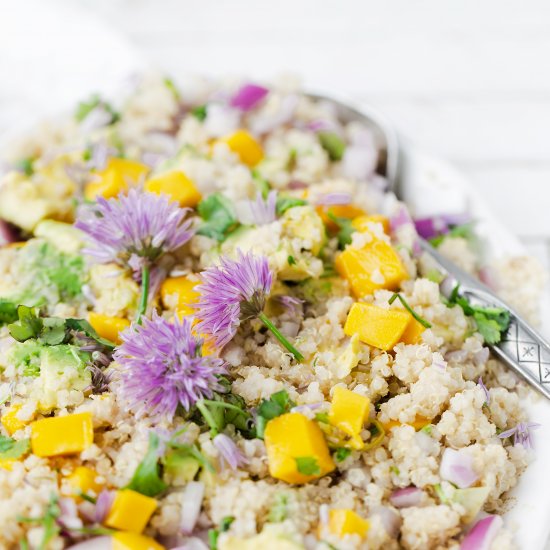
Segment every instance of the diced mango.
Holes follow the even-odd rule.
[[[93,442],[94,435],[91,412],[72,414],[66,416],[45,418],[31,423],[31,449],[34,454],[41,457],[46,457],[79,453],[88,448]]]
[[[27,423],[19,419],[17,415],[21,408],[23,404],[13,404],[1,417],[0,421],[10,436],[17,431],[24,428]]]
[[[262,147],[250,133],[245,130],[240,129],[224,139],[224,140],[232,151],[238,155],[241,161],[248,166],[252,167],[259,163],[263,158],[263,151]]]
[[[383,428],[388,431],[398,426],[404,425],[404,424],[412,426],[416,431],[418,431],[431,423],[431,421],[419,415],[417,415],[413,421],[409,422],[403,423],[397,420],[391,420],[383,424]]]
[[[339,537],[342,537],[346,535],[358,535],[363,539],[366,535],[370,526],[369,522],[350,509],[335,509],[329,511],[329,519],[328,526],[331,533]]]
[[[369,223],[380,223],[382,226],[385,233],[389,235],[390,231],[390,223],[389,219],[385,216],[377,214],[371,215],[365,215],[356,217],[352,221],[352,227],[358,231],[369,231]]]
[[[104,522],[107,527],[135,533],[141,533],[147,524],[150,518],[157,507],[157,501],[153,498],[144,495],[130,489],[124,489],[117,492],[111,508]]]
[[[412,318],[406,328],[401,338],[401,342],[408,344],[417,344],[421,339],[422,333],[427,329],[420,323],[416,319]]]
[[[125,318],[109,316],[93,312],[90,312],[88,317],[90,323],[96,332],[103,338],[115,343],[120,344],[121,340],[119,335],[122,331],[130,326],[130,321]]]
[[[106,198],[111,198],[117,196],[121,191],[125,191],[129,185],[138,183],[142,178],[146,176],[150,169],[148,166],[139,162],[121,158],[111,158],[108,162],[106,168],[96,173],[97,180],[87,184],[84,191],[85,198],[88,200],[94,200],[99,196]]]
[[[396,290],[399,284],[409,276],[400,257],[392,246],[388,243],[379,239],[374,238],[361,249],[354,248],[349,246],[335,258],[335,268],[343,278],[347,279],[355,296],[359,298],[371,294],[378,289]]]
[[[135,533],[129,532],[118,532],[113,535],[113,541],[112,550],[165,550],[165,547],[158,543],[156,541],[149,537]]]
[[[184,276],[167,278],[163,283],[160,290],[162,301],[165,308],[175,308],[178,314],[185,315],[192,315],[195,311],[191,304],[196,303],[200,295],[194,289],[199,283]]]
[[[361,341],[373,347],[386,351],[394,347],[402,336],[412,317],[409,312],[402,310],[389,310],[370,304],[357,302],[353,304],[346,320],[344,331],[346,335],[351,336],[358,333]]]
[[[328,415],[330,424],[340,429],[351,438],[350,445],[356,449],[360,449],[365,445],[360,435],[365,422],[368,418],[370,410],[370,400],[367,398],[340,386],[336,386],[334,390]]]
[[[67,480],[72,489],[72,494],[78,497],[81,494],[88,494],[92,491],[96,496],[102,490],[103,484],[97,482],[98,474],[94,469],[84,466],[77,466],[74,470],[67,478]]]
[[[339,228],[336,222],[328,215],[339,218],[353,219],[365,215],[365,211],[359,207],[352,204],[347,205],[337,205],[325,206],[321,205],[316,207],[317,212],[325,225],[329,231],[335,231]]]
[[[145,184],[145,190],[154,193],[168,195],[173,201],[178,202],[181,207],[185,207],[194,208],[200,202],[202,195],[197,189],[195,185],[182,171],[174,170],[154,177],[148,180]]]
[[[8,471],[12,471],[13,467],[13,465],[18,461],[14,459],[0,459],[0,469],[3,469]]]
[[[335,469],[335,465],[330,454],[324,435],[316,422],[299,413],[286,413],[268,422],[264,436],[268,459],[269,470],[272,477],[291,483],[302,484],[325,475]],[[298,470],[298,463],[296,459],[308,459],[316,466],[317,472],[310,474],[304,474]]]

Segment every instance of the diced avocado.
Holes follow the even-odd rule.
[[[463,489],[456,489],[452,496],[452,500],[464,507],[466,513],[462,516],[462,520],[466,523],[470,523],[477,515],[481,510],[487,498],[490,491],[488,487],[482,486],[480,487],[475,487]]]
[[[304,546],[298,542],[288,533],[278,525],[266,524],[262,532],[259,534],[249,538],[242,538],[229,535],[220,537],[220,541],[218,545],[219,550],[256,550],[260,548],[263,550],[303,550]]]
[[[302,239],[302,248],[310,251],[315,257],[319,254],[326,241],[326,237],[325,228],[322,220],[311,205],[293,207],[289,209],[282,215],[281,220],[283,228],[283,238],[296,239]]]
[[[69,254],[77,254],[83,246],[82,233],[72,225],[67,223],[50,220],[42,220],[36,227],[34,233],[36,237],[41,237],[53,245],[62,252]]]
[[[7,358],[9,364],[13,364],[19,372],[26,376],[38,376],[40,372],[41,354],[45,346],[33,340],[28,340],[23,343],[15,343],[10,349]]]
[[[186,456],[176,453],[170,453],[166,458],[164,463],[165,469],[165,474],[170,477],[172,486],[184,486],[188,482],[194,479],[200,468],[200,465],[196,458],[190,456]]]

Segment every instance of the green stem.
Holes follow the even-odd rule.
[[[218,434],[218,429],[217,424],[205,403],[202,399],[196,402],[196,406],[204,418],[206,422],[210,428],[213,436]]]
[[[263,312],[261,312],[258,317],[263,323],[274,335],[285,348],[294,356],[297,361],[301,362],[304,358],[302,355],[286,338],[275,326]]]
[[[220,401],[208,400],[202,399],[201,401],[211,406],[224,408],[227,409],[233,410],[240,414],[244,416],[249,416],[249,414],[238,407],[234,405]]]
[[[141,297],[138,311],[136,321],[137,325],[141,325],[141,318],[145,313],[147,309],[148,301],[149,288],[150,276],[150,270],[149,265],[145,264],[142,269],[141,293]]]

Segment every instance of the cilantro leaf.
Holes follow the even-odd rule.
[[[209,545],[211,550],[217,550],[218,546],[217,546],[219,535],[224,532],[228,531],[231,525],[236,518],[232,516],[225,516],[220,522],[219,526],[215,529],[209,529],[208,533],[208,537]]]
[[[294,257],[295,256],[289,255],[287,259],[288,266],[289,265],[296,265],[296,261]]]
[[[0,460],[11,459],[18,459],[28,453],[30,449],[30,440],[28,439],[15,440],[9,437],[4,436],[0,435]]]
[[[317,459],[313,457],[309,457],[296,457],[295,459],[297,470],[304,475],[319,475],[321,472]]]
[[[322,147],[325,149],[329,156],[332,161],[337,161],[341,160],[345,151],[346,147],[345,143],[335,132],[322,131],[318,133],[318,137]]]
[[[17,308],[16,304],[10,301],[4,299],[0,299],[0,326],[7,324],[12,323],[18,320]]]
[[[426,328],[431,328],[432,325],[427,321],[415,312],[403,297],[400,293],[394,293],[388,301],[390,305],[397,299],[398,299],[404,307],[413,317],[416,320],[423,326]]]
[[[201,122],[205,120],[207,116],[207,105],[205,104],[206,105],[201,105],[194,108],[191,112],[191,114]]]
[[[229,233],[237,227],[239,223],[232,204],[229,199],[218,193],[214,193],[201,201],[198,205],[197,209],[204,222],[198,229],[197,233],[214,239],[220,242],[224,241]]]
[[[99,344],[110,350],[114,349],[115,345],[114,343],[104,338],[99,336],[98,334],[92,326],[88,321],[84,319],[69,318],[65,320],[66,327],[70,330],[73,330],[79,332],[83,332],[85,335],[94,340]]]
[[[340,217],[335,216],[334,213],[329,210],[327,213],[327,217],[330,219],[338,226],[339,230],[337,235],[339,247],[342,251],[346,246],[352,242],[351,234],[356,231],[352,224],[352,220],[346,218]]]
[[[112,106],[101,98],[98,94],[93,94],[88,101],[84,101],[79,103],[75,112],[75,118],[78,122],[82,122],[94,109],[101,107],[109,114],[111,115],[111,119],[108,124],[110,125],[116,123],[120,118],[120,114],[114,110]]]
[[[28,176],[32,176],[34,173],[34,160],[29,157],[28,158],[24,158],[15,163],[14,166],[17,170],[23,173]]]
[[[302,199],[293,197],[285,196],[278,196],[276,203],[276,212],[278,216],[280,216],[285,213],[289,209],[294,207],[308,205],[307,201]]]
[[[8,325],[8,329],[12,337],[19,342],[23,342],[29,339],[38,337],[43,328],[43,321],[38,315],[38,309],[22,305],[17,307],[18,320]]]
[[[263,438],[266,425],[268,421],[290,411],[291,408],[295,406],[295,403],[290,398],[286,390],[282,390],[273,394],[272,394],[270,398],[262,400],[257,410],[256,429],[256,434],[258,438]]]
[[[159,451],[160,441],[157,434],[152,431],[149,434],[149,445],[148,450],[144,458],[137,467],[131,480],[127,487],[128,488],[150,497],[156,496],[166,490],[167,484],[162,480],[161,475],[159,461]]]
[[[345,460],[351,453],[351,449],[350,449],[343,447],[339,447],[334,454],[334,457],[337,462],[341,462]]]
[[[499,324],[496,320],[489,318],[482,313],[475,311],[473,317],[477,327],[478,332],[483,336],[485,342],[489,344],[495,344],[499,342],[501,338],[501,329]]]

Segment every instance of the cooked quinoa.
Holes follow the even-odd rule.
[[[176,87],[171,80],[147,75],[125,96],[112,104],[96,96],[78,106],[76,113],[45,125],[9,150],[0,184],[0,548],[62,549],[96,537],[94,548],[138,549],[391,549],[458,548],[483,520],[493,525],[482,547],[503,550],[514,547],[513,533],[499,518],[511,505],[508,494],[532,459],[529,442],[536,420],[527,418],[522,402],[532,397],[526,385],[490,354],[485,342],[505,331],[506,311],[498,320],[468,316],[461,304],[443,299],[437,266],[417,249],[415,222],[385,185],[382,155],[369,128],[358,122],[341,123],[330,103],[311,99],[283,83],[269,89],[240,82],[186,81]],[[543,272],[533,259],[514,257],[489,265],[478,255],[474,229],[450,226],[435,238],[440,251],[468,271],[483,276],[501,296],[536,323]]]

